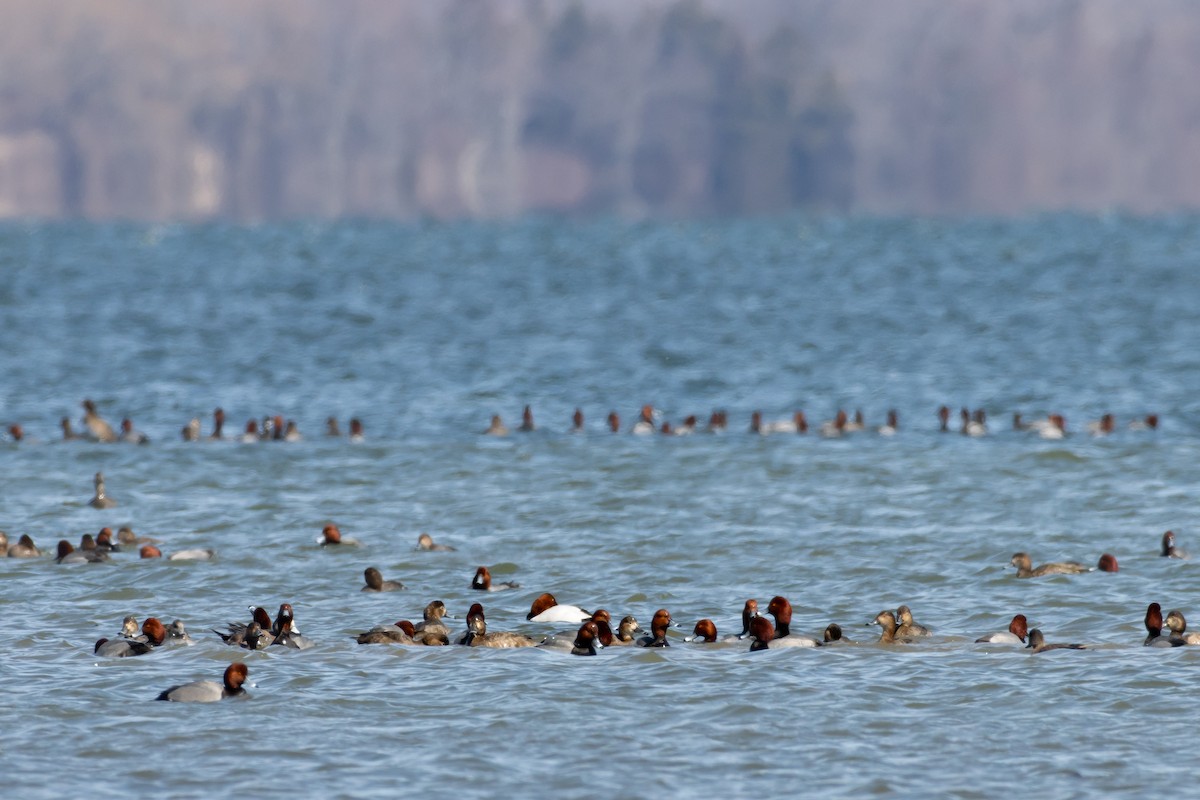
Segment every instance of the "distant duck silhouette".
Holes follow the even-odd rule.
[[[580,408],[576,408],[572,417],[572,432],[578,433],[583,431],[584,427],[584,416],[582,411]]]
[[[326,435],[332,437],[340,437],[341,433],[338,421],[335,417],[331,416],[326,419]]]
[[[98,509],[103,509],[115,507],[118,503],[106,494],[105,487],[104,476],[100,471],[94,474],[94,482],[95,492],[93,498],[89,501],[89,505]]]
[[[617,433],[620,431],[620,419],[618,414],[614,410],[607,415],[607,422],[610,432]]]
[[[1150,414],[1140,420],[1134,420],[1129,425],[1130,430],[1156,430],[1158,426],[1159,418],[1157,414]]]
[[[99,416],[92,400],[86,398],[81,405],[85,410],[84,423],[91,435],[96,441],[109,443],[117,441],[117,436],[109,423]]]
[[[145,444],[149,443],[149,438],[143,433],[134,429],[130,418],[124,418],[121,423],[121,432],[120,441],[128,443],[139,444]]]
[[[357,418],[352,418],[349,423],[349,440],[352,442],[362,442],[364,439],[364,430],[361,421]]]
[[[190,442],[198,441],[201,437],[201,423],[199,417],[193,417],[181,430],[181,436],[183,441]]]
[[[223,427],[225,420],[225,414],[222,408],[218,407],[213,411],[213,430],[209,437],[210,440],[221,440],[223,437]]]
[[[503,423],[500,415],[492,415],[490,426],[484,432],[485,435],[498,436],[508,436],[509,430]]]
[[[519,430],[523,432],[533,432],[536,428],[533,417],[530,405],[525,405],[523,410],[522,423]]]
[[[60,424],[62,429],[64,441],[69,441],[78,440],[82,437],[73,430],[71,420],[67,417],[62,417]]]

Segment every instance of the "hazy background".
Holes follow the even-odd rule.
[[[0,0],[0,216],[252,220],[302,217],[505,217],[527,213],[662,215],[755,214],[798,208],[864,212],[1011,213],[1064,208],[1145,212],[1200,207],[1200,5],[1187,1],[1047,0],[758,0],[557,2],[550,0],[339,0],[31,2]]]

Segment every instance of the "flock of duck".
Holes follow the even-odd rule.
[[[700,427],[697,416],[689,415],[680,423],[674,425],[651,405],[644,405],[629,432],[638,435],[656,434],[682,436],[700,432],[723,433],[728,429],[728,414],[722,410],[713,411],[706,426]],[[815,426],[814,431],[824,437],[834,438],[858,432],[871,431],[883,436],[895,436],[899,430],[899,415],[895,409],[887,411],[885,421],[881,426],[867,426],[862,410],[856,410],[852,416],[840,408],[834,417]],[[789,419],[766,421],[758,410],[752,412],[748,431],[753,434],[808,434],[811,428],[804,410],[795,411]],[[1025,420],[1019,412],[1013,414],[1012,430],[1032,432],[1045,439],[1062,439],[1068,435],[1065,417],[1057,412],[1035,420]],[[986,410],[961,408],[957,432],[970,437],[981,437],[989,434]],[[1086,423],[1085,430],[1093,436],[1104,436],[1115,432],[1117,428],[1116,417],[1109,412],[1097,419]],[[1158,414],[1150,414],[1127,423],[1130,430],[1156,430],[1159,422]],[[505,436],[511,432],[500,415],[493,415],[484,435]],[[537,429],[531,407],[525,405],[517,432],[531,432]],[[952,412],[948,406],[942,405],[937,412],[941,432],[950,432]],[[621,418],[615,410],[606,416],[605,429],[613,434],[622,431]],[[585,431],[585,421],[582,409],[576,408],[572,416],[570,432],[579,433]]]
[[[602,648],[623,647],[670,647],[669,630],[678,626],[667,608],[654,611],[647,634],[633,615],[624,615],[617,623],[606,609],[590,610],[558,603],[552,594],[542,593],[535,598],[525,619],[532,624],[570,624],[569,632],[534,637],[520,632],[489,630],[483,603],[472,603],[465,614],[465,631],[453,632],[447,624],[447,606],[439,599],[426,604],[419,624],[404,619],[371,628],[355,637],[359,644],[504,648],[538,647],[593,657]],[[786,597],[774,596],[761,614],[756,599],[747,600],[742,608],[740,633],[721,637],[713,619],[700,619],[683,642],[707,644],[748,642],[750,651],[795,647],[845,646],[852,643],[836,622],[828,625],[818,639],[791,632],[792,606]],[[276,647],[305,651],[314,641],[300,633],[292,606],[284,602],[273,619],[263,606],[251,607],[250,620],[230,622],[215,634],[228,646],[256,651]],[[193,643],[181,619],[166,625],[153,616],[138,624],[134,617],[126,617],[116,639],[101,638],[94,646],[94,655],[109,658],[143,656],[174,645]],[[136,550],[140,558],[163,558],[156,540],[137,536],[126,526],[114,534],[107,526],[94,535],[84,534],[77,549],[67,540],[58,541],[55,560],[65,565],[110,561],[112,554]],[[172,687],[158,695],[159,701],[210,702],[244,695],[249,672],[246,663],[237,660],[224,671],[221,682],[204,680]],[[1146,646],[1168,647],[1200,644],[1200,634],[1187,631],[1184,613],[1173,609],[1164,618],[1159,603],[1150,603],[1145,615]],[[930,629],[916,622],[908,605],[879,612],[871,623],[880,627],[879,645],[908,644],[932,636]],[[1029,629],[1025,614],[1016,614],[1006,630],[976,639],[978,643],[1022,645],[1034,653],[1060,649],[1086,649],[1077,643],[1047,643],[1040,629]],[[1106,552],[1094,567],[1072,561],[1034,565],[1027,553],[1015,553],[1010,561],[1019,579],[1094,571],[1118,572],[1117,558]],[[120,437],[98,414],[92,401],[84,400],[86,437],[99,442],[144,442],[148,440],[125,419]],[[696,417],[688,417],[678,428],[657,420],[658,412],[646,405],[631,431],[636,434],[683,434],[697,431]],[[296,439],[295,423],[268,416],[260,430],[252,419],[242,439]],[[788,421],[768,423],[755,411],[749,429],[755,433],[806,433],[809,427],[802,411]],[[1053,414],[1029,424],[1014,415],[1014,429],[1032,431],[1046,438],[1060,438],[1067,433],[1062,415]],[[840,410],[834,419],[819,426],[822,436],[839,436],[867,429],[859,411],[853,417]],[[10,558],[37,558],[43,553],[27,533],[12,545],[0,531],[0,551]],[[517,583],[494,581],[487,567],[479,566],[470,582],[471,589],[486,592],[519,589]],[[404,590],[402,582],[386,580],[376,567],[364,570],[364,593]],[[962,410],[960,432],[971,437],[988,433],[985,412]],[[316,541],[323,547],[354,547],[358,542],[343,535],[335,524],[327,524]],[[107,494],[103,473],[95,473],[92,508],[113,508],[117,502]],[[1187,557],[1176,545],[1173,531],[1163,534],[1160,555],[1172,558]],[[168,559],[208,560],[216,555],[211,548],[173,552]],[[1087,429],[1096,436],[1115,431],[1115,419],[1107,414]],[[455,548],[434,542],[428,534],[419,536],[418,550],[447,551]],[[717,433],[728,428],[725,412],[713,412],[707,430]],[[899,428],[896,411],[889,411],[886,424],[875,431],[893,436]],[[183,428],[183,437],[191,442],[201,437],[198,418]],[[222,439],[223,411],[216,409],[211,439]],[[525,407],[520,431],[535,431],[531,408]],[[498,436],[509,433],[498,416],[485,433]],[[1156,415],[1133,422],[1132,428],[1156,429]],[[943,406],[938,413],[942,431],[950,431],[950,410]],[[615,411],[607,418],[610,431],[622,430]],[[572,430],[583,430],[583,413],[576,409]],[[350,437],[362,438],[362,425],[353,419]],[[335,418],[329,419],[327,434],[340,435]],[[76,436],[64,419],[64,438]],[[9,432],[20,440],[19,426]]]
[[[230,439],[245,443],[268,441],[299,441],[303,438],[296,422],[278,415],[265,415],[260,422],[254,418],[248,420],[242,434],[226,437],[224,409],[214,409],[211,432],[204,437],[199,417],[192,418],[180,431],[183,441],[218,440]],[[106,443],[121,442],[139,444],[149,443],[149,436],[135,428],[128,416],[122,419],[118,431],[101,416],[90,399],[84,399],[83,432],[76,432],[69,417],[62,417],[60,424],[63,441],[86,440]],[[700,432],[723,433],[728,429],[728,414],[723,410],[712,411],[706,426],[700,426],[696,415],[689,415],[681,422],[673,424],[651,405],[644,405],[628,432],[638,435],[656,434],[682,436]],[[834,417],[814,426],[814,433],[832,438],[870,430],[883,436],[894,436],[899,430],[899,418],[896,410],[889,410],[882,425],[868,427],[861,409],[851,414],[839,409]],[[986,410],[961,408],[957,427],[951,425],[952,413],[949,407],[942,405],[937,412],[941,432],[955,431],[970,437],[984,437],[990,433]],[[1017,411],[1012,418],[1012,430],[1029,432],[1045,439],[1063,439],[1069,434],[1063,414],[1053,413],[1037,419],[1027,420]],[[760,411],[753,411],[748,429],[752,434],[807,434],[810,428],[805,411],[796,411],[789,419],[766,421]],[[1113,414],[1108,413],[1086,423],[1083,429],[1092,436],[1104,436],[1115,432],[1119,426]],[[1156,413],[1128,421],[1127,427],[1132,430],[1156,430],[1160,421]],[[506,437],[511,431],[497,413],[483,434]],[[517,432],[537,431],[531,407],[525,405]],[[348,437],[352,442],[365,439],[362,422],[354,417],[349,423]],[[14,442],[25,441],[27,436],[22,424],[12,423],[7,428],[7,438]],[[616,434],[622,431],[620,415],[612,410],[605,419],[605,430]],[[579,433],[586,431],[583,411],[577,407],[572,415],[570,432]],[[326,419],[325,436],[340,438],[343,434],[337,418],[332,416]]]
[[[566,632],[535,636],[519,632],[490,630],[482,602],[472,603],[465,614],[465,630],[454,632],[446,623],[452,619],[443,600],[434,600],[425,605],[419,624],[403,619],[374,627],[355,636],[358,645],[459,646],[491,648],[539,647],[580,656],[593,656],[604,647],[671,647],[669,629],[679,627],[670,611],[662,607],[653,613],[647,634],[633,615],[625,615],[614,625],[614,616],[604,609],[591,610],[560,603],[551,593],[541,593],[532,601],[526,620],[532,624],[567,624],[575,626]],[[846,646],[854,644],[837,623],[827,624],[819,639],[792,632],[792,606],[785,596],[774,596],[761,613],[757,599],[746,600],[741,611],[741,632],[721,637],[713,619],[700,619],[682,641],[696,645],[748,643],[750,652],[779,648]],[[277,648],[305,651],[315,643],[300,632],[291,603],[282,603],[273,619],[263,606],[251,606],[249,620],[228,622],[223,630],[212,631],[225,645],[250,650]],[[180,619],[168,625],[153,616],[139,624],[134,616],[124,617],[118,638],[101,638],[94,644],[94,655],[107,658],[135,657],[194,642]],[[141,558],[161,557],[152,539],[136,536],[130,528],[121,528],[115,542],[107,526],[94,536],[85,534],[77,551],[65,541],[59,542],[57,561],[64,564],[105,562],[114,554],[137,548]],[[244,695],[249,667],[237,660],[226,669],[220,682],[203,680],[168,688],[156,699],[183,702],[209,702]],[[1160,604],[1151,602],[1145,614],[1146,646],[1171,647],[1200,644],[1200,633],[1189,632],[1183,612],[1172,609],[1164,619]],[[915,621],[910,607],[904,605],[879,612],[870,623],[881,628],[877,645],[909,645],[934,636],[929,628]],[[979,637],[975,643],[1023,646],[1034,654],[1059,649],[1088,649],[1083,643],[1048,643],[1039,628],[1029,629],[1025,614],[1016,614],[1006,630]],[[1115,557],[1104,554],[1095,568],[1078,562],[1052,562],[1034,567],[1028,553],[1015,553],[1009,561],[1019,579],[1094,571],[1119,571]],[[485,593],[521,589],[514,581],[495,581],[486,565],[477,567],[469,588]],[[384,579],[377,567],[365,568],[362,592],[404,591],[402,582]],[[361,543],[343,535],[336,524],[326,524],[315,541],[323,547],[355,547]],[[27,534],[12,546],[0,532],[0,543],[9,558],[32,558],[42,555]],[[1187,559],[1170,530],[1160,539],[1162,557]],[[422,532],[416,549],[431,552],[455,550]],[[187,557],[212,558],[212,550]]]

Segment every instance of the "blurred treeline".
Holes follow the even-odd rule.
[[[1188,67],[1200,59],[1196,6],[1179,2],[1119,3],[848,0],[663,1],[637,0],[257,0],[0,1],[0,216],[255,220],[297,217],[501,217],[530,212],[641,215],[754,214],[801,208],[828,210],[1008,211],[1031,207],[1127,205],[1136,209],[1196,205],[1200,184],[1181,164],[1200,151],[1200,107]]]

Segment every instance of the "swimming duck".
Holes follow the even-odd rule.
[[[89,501],[89,505],[98,509],[105,509],[115,507],[117,502],[106,494],[104,475],[100,472],[96,472],[94,476],[94,497]]]
[[[1038,577],[1055,574],[1076,574],[1091,571],[1092,568],[1077,562],[1053,562],[1041,565],[1036,568],[1032,568],[1032,562],[1028,554],[1023,552],[1013,554],[1009,565],[1017,567],[1017,578]]]

